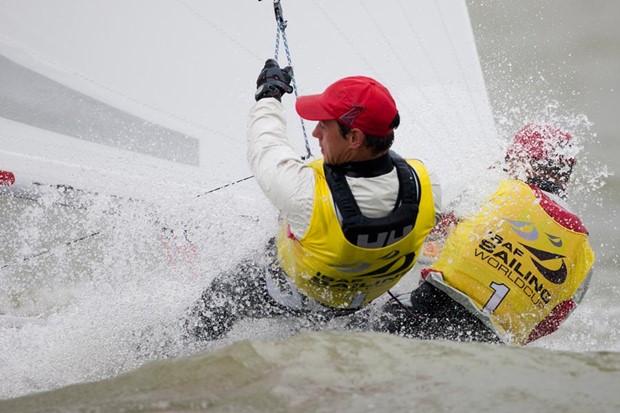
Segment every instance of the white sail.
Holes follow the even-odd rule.
[[[276,27],[272,4],[267,1],[134,1],[6,0],[0,6],[0,169],[13,172],[18,188],[37,183],[69,186],[85,190],[153,199],[163,192],[193,196],[250,175],[245,158],[246,111],[252,105],[255,80],[264,60],[274,55]],[[391,88],[400,109],[403,124],[397,133],[396,147],[403,155],[421,157],[440,168],[443,162],[467,167],[469,160],[458,149],[495,141],[494,126],[464,0],[367,1],[352,0],[338,1],[317,0],[304,2],[282,2],[284,17],[288,22],[286,32],[300,94],[317,93],[342,76],[362,74],[375,77]],[[292,107],[293,97],[288,97],[290,141],[304,154],[301,125]],[[287,65],[284,44],[280,45],[280,62]],[[485,145],[484,156],[495,156]]]

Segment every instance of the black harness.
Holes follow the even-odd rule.
[[[350,163],[344,166],[324,164],[325,177],[341,219],[341,227],[346,239],[353,244],[365,248],[379,248],[391,245],[409,234],[413,229],[417,219],[421,194],[421,187],[419,178],[416,172],[405,160],[391,150],[385,157],[383,164],[387,162],[397,169],[399,184],[399,191],[396,205],[390,214],[382,218],[370,218],[363,215],[350,189],[346,176],[369,176],[365,174],[353,173]],[[393,168],[389,168],[388,172]]]

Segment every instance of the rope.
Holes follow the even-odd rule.
[[[0,270],[13,266],[19,265],[21,263],[26,262],[32,259],[48,254],[61,247],[70,246],[77,243],[88,239],[94,237],[101,235],[102,233],[101,231],[97,231],[81,237],[64,243],[61,245],[56,246],[28,256],[20,258],[15,262],[4,264],[0,267]]]
[[[255,176],[252,175],[245,177],[236,181],[223,185],[214,189],[212,189],[204,193],[198,195],[194,198],[198,198],[204,195],[208,195],[209,194],[220,190],[234,185],[250,179],[254,177]]]
[[[280,0],[274,0],[274,9],[277,29],[274,55],[274,59],[278,62],[280,47],[280,39],[282,39],[284,47],[288,65],[292,67],[292,59],[286,35],[287,20],[284,20]],[[302,156],[302,160],[306,160],[313,157],[310,147],[304,120],[300,116],[300,121],[303,134],[306,152],[306,156]],[[292,80],[291,81],[296,99],[299,98],[298,89],[295,75],[293,70]]]
[[[393,294],[389,289],[387,292],[393,300],[397,302],[397,303],[408,315],[413,316],[415,315],[412,310],[403,304],[398,297]]]
[[[428,107],[432,109],[436,105],[433,101],[420,85],[420,83],[404,61],[403,60],[400,52],[394,48],[389,38],[382,29],[380,24],[377,21],[374,15],[367,7],[364,2],[360,2],[360,7],[365,12],[387,47],[391,52],[391,54],[396,61],[410,80],[412,84],[418,92],[421,98],[427,103]],[[418,126],[426,136],[436,136],[425,125],[419,124]],[[450,131],[445,123],[441,121],[441,126],[444,130],[444,136],[450,136]],[[406,102],[400,103],[407,108],[411,114],[411,110],[406,106]],[[451,98],[447,100],[451,103]]]

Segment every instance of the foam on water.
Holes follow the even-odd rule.
[[[75,210],[53,217],[60,207],[51,200],[57,196],[55,189],[43,194],[35,201],[2,197],[2,219],[13,224],[3,230],[2,238],[11,241],[3,270],[0,311],[7,319],[0,318],[2,358],[0,397],[5,398],[79,382],[106,378],[135,367],[152,357],[159,357],[160,338],[180,337],[178,321],[214,275],[261,248],[267,237],[266,230],[274,225],[273,211],[249,194],[257,189],[246,183],[245,187],[200,200],[184,200],[185,205],[156,206],[130,202]],[[254,236],[241,238],[237,235],[249,229]],[[82,239],[83,234],[96,234],[91,237]],[[144,344],[146,330],[150,341]],[[76,240],[67,245],[63,240]],[[166,348],[168,355],[175,348]],[[224,212],[222,205],[229,205]]]

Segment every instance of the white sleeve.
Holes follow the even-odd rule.
[[[262,98],[251,108],[247,136],[248,147],[247,154],[250,168],[263,192],[270,201],[288,221],[294,234],[299,238],[303,237],[309,225],[313,206],[315,181],[314,170],[306,165],[295,152],[288,142],[286,132],[286,120],[282,103],[274,98]]]

